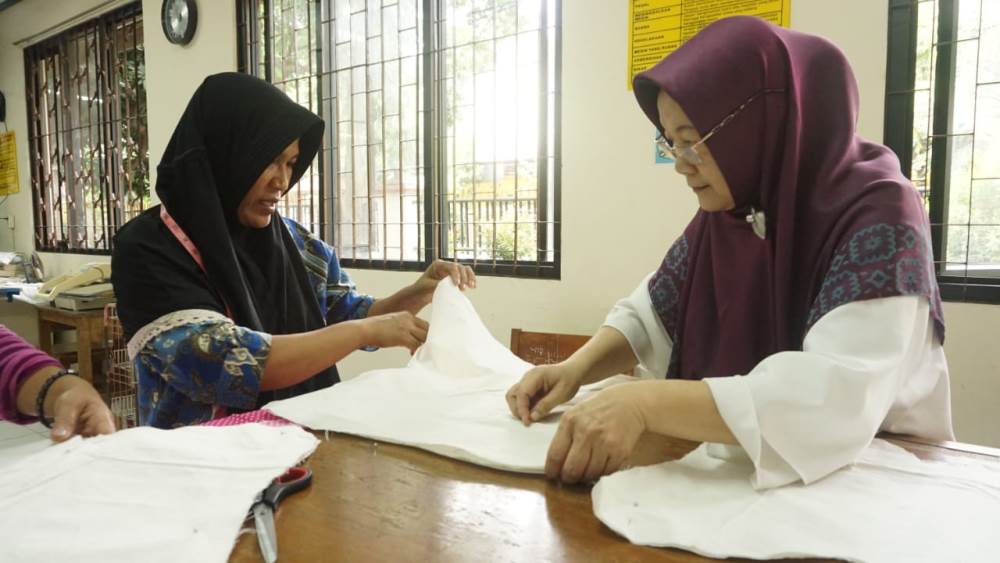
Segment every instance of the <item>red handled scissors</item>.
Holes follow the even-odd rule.
[[[284,498],[309,486],[312,481],[312,471],[305,467],[297,466],[291,468],[273,482],[259,494],[252,507],[260,550],[267,563],[274,563],[277,559],[277,540],[274,521],[274,514],[279,504]]]

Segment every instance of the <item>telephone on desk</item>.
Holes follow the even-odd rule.
[[[38,296],[48,300],[53,300],[62,293],[79,287],[108,282],[111,276],[111,265],[107,263],[90,263],[81,267],[75,272],[61,275],[43,284],[38,291]]]

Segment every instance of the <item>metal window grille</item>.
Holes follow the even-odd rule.
[[[321,157],[316,164],[319,189],[310,201],[314,229],[334,244],[345,266],[387,269],[420,269],[437,257],[472,263],[479,273],[556,278],[559,274],[559,0],[238,0],[240,69],[282,85],[281,62],[292,55],[309,62],[308,78],[317,80],[316,96],[293,98],[320,114],[328,124]],[[310,39],[287,41],[288,34],[299,33]],[[295,54],[277,56],[291,44]],[[309,18],[288,18],[288,14],[309,14]]]
[[[75,253],[109,253],[115,230],[150,205],[142,12],[138,2],[89,21],[25,49],[25,61],[31,182],[35,219],[35,247],[40,250]]]
[[[1000,303],[1000,161],[995,156],[1000,153],[1000,2],[977,0],[892,0],[889,5],[889,34],[885,126],[885,142],[898,153],[904,170],[924,197],[930,217],[935,261],[943,298],[951,300]]]
[[[260,77],[274,84],[293,100],[318,114],[320,97],[318,67],[319,48],[317,31],[319,13],[317,0],[242,0],[237,3],[238,31],[241,39],[238,53],[240,70]],[[278,205],[282,214],[293,219],[315,232],[322,232],[324,221],[321,174],[323,158],[315,161],[296,186]]]

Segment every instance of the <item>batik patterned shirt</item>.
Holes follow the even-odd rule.
[[[139,424],[168,428],[202,423],[223,414],[255,408],[261,384],[261,379],[270,351],[271,335],[239,326],[219,312],[199,309],[178,311],[165,315],[139,330],[128,344],[138,383]],[[299,250],[319,305],[328,324],[366,317],[374,300],[371,296],[359,293],[346,272],[342,270],[335,250],[293,220],[282,218]]]

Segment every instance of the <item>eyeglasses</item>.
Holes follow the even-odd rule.
[[[662,133],[657,137],[656,142],[658,148],[665,153],[673,157],[675,161],[683,160],[688,163],[696,166],[702,164],[703,160],[697,151],[697,147],[705,143],[723,127],[731,121],[744,109],[753,101],[762,94],[782,92],[786,90],[780,89],[765,89],[757,92],[750,96],[746,101],[725,117],[704,136],[698,141],[690,145],[682,146],[674,146],[664,137]]]

